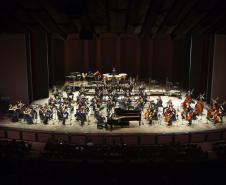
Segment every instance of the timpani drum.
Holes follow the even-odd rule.
[[[103,74],[103,79],[106,80],[107,80],[108,76],[108,74]]]
[[[127,76],[127,74],[125,73],[120,73],[119,75],[121,76],[121,80],[125,80]]]
[[[113,77],[113,75],[108,75],[107,77],[107,81],[111,81]]]
[[[121,81],[122,77],[120,74],[119,75],[115,75],[115,77],[117,81]]]

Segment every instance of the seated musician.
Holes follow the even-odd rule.
[[[139,85],[139,90],[142,91],[146,88],[145,87],[144,83],[141,83],[140,87]]]
[[[153,120],[157,120],[158,119],[157,116],[157,111],[154,104],[150,103],[150,104],[145,113],[144,114],[144,118],[149,121],[149,125],[150,123],[151,125]]]
[[[98,69],[94,74],[95,78],[95,80],[100,80],[101,76],[101,74]]]
[[[86,120],[86,115],[85,108],[82,106],[80,107],[76,110],[76,115],[75,113],[76,120],[81,122],[82,125],[87,119]]]
[[[163,102],[161,98],[161,96],[158,96],[156,104],[156,108],[163,107]]]
[[[107,106],[107,113],[110,113],[112,109],[114,106],[114,104],[111,98],[110,97],[107,101],[106,108]]]
[[[74,96],[73,92],[71,88],[70,88],[66,91],[67,95],[67,98],[73,100]]]
[[[177,120],[176,119],[176,111],[173,107],[172,101],[170,99],[167,103],[167,108],[166,106],[163,110],[163,114],[165,118],[165,120],[168,124],[168,126],[171,126],[173,121]]]
[[[19,117],[20,111],[18,108],[17,104],[13,106],[11,103],[9,106],[9,110],[11,114],[11,121],[14,122],[18,122],[19,121]]]
[[[105,118],[101,112],[102,111],[96,110],[95,109],[94,116],[96,119],[98,123],[98,124],[102,124],[105,123]]]
[[[24,110],[23,115],[24,113],[24,121],[25,119],[28,124],[33,124],[33,117],[31,113],[31,109],[28,107]]]
[[[202,115],[204,107],[204,101],[205,97],[204,99],[204,94],[200,94],[198,98],[198,100],[196,104],[195,105],[195,113],[194,111],[195,115],[199,116],[197,115]]]
[[[79,95],[84,95],[85,93],[85,86],[84,88],[83,84],[81,84],[79,92]]]
[[[138,110],[142,111],[145,103],[143,98],[141,97],[136,104],[134,108],[134,110]]]
[[[190,103],[188,104],[193,103],[194,103],[192,99],[193,90],[191,91],[189,90],[185,96],[185,99],[183,103],[182,104],[183,109],[185,106],[186,108],[186,103]]]

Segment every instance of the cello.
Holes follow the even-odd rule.
[[[176,118],[176,111],[173,107],[173,105],[170,106],[165,108],[164,107],[163,114],[165,118],[165,122],[169,123],[168,124],[168,126],[172,125],[172,120],[173,122]]]

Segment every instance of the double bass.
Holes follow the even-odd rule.
[[[207,119],[214,122],[214,124],[220,123],[221,122],[222,124],[223,120],[223,113],[224,109],[223,106],[225,105],[226,101],[224,101],[220,106],[218,102],[217,103],[218,98],[216,99],[212,99],[212,103],[211,107],[208,111],[207,115]]]
[[[191,93],[189,90],[185,97],[185,99],[183,103],[182,102],[182,106],[184,109],[187,105],[187,103],[191,104],[193,102],[192,98],[191,94],[192,96],[193,91],[192,89]]]
[[[216,111],[217,111],[219,107],[218,102],[218,98],[214,99],[212,99],[211,105],[209,109],[208,108],[207,118],[208,120],[213,121],[214,119],[215,114],[216,116]]]
[[[195,106],[195,114],[198,115],[202,115],[204,107],[204,100],[203,102],[204,98],[204,94],[201,94],[199,97],[199,99]]]

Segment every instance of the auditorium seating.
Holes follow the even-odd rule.
[[[158,159],[163,160],[171,161],[173,160],[178,161],[183,160],[181,161],[195,160],[199,161],[200,160],[207,160],[209,155],[205,152],[196,144],[178,144],[162,145],[140,146],[135,146],[122,144],[108,145],[94,145],[89,142],[91,144],[81,145],[65,144],[61,142],[49,141],[46,145],[41,155],[42,159],[71,160],[143,160],[154,161]]]
[[[224,141],[225,142],[220,142],[213,144],[213,151],[215,152],[216,156],[218,159],[226,161],[226,142]]]
[[[31,149],[31,145],[30,144],[23,141],[9,140],[0,140],[0,158],[1,160],[10,159],[21,159],[27,156],[29,153]]]

